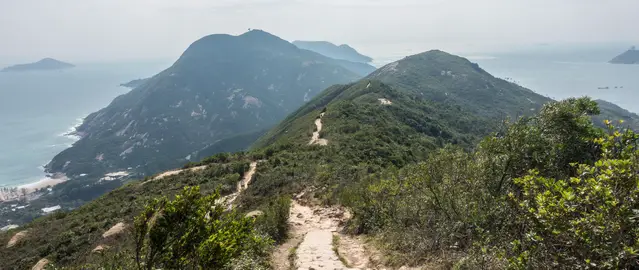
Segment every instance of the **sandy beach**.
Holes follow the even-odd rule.
[[[58,173],[51,176],[46,177],[36,182],[31,183],[22,185],[16,188],[15,192],[7,192],[0,190],[0,202],[4,201],[15,200],[19,199],[23,196],[31,194],[40,189],[56,185],[64,182],[68,180],[68,176]]]
[[[68,178],[63,174],[59,173],[50,177],[46,177],[37,182],[27,184],[19,186],[18,189],[25,189],[34,191],[38,189],[45,188],[49,186],[53,186],[59,184],[68,180]]]

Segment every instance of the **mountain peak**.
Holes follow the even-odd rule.
[[[143,168],[140,173],[156,173],[159,167],[167,169],[193,157],[201,150],[220,140],[264,129],[276,123],[289,113],[324,89],[336,83],[347,83],[362,77],[343,66],[341,62],[296,47],[283,39],[260,30],[254,30],[238,36],[226,35],[210,35],[195,41],[171,67],[148,80],[132,91],[118,98],[106,108],[87,117],[80,130],[87,135],[72,147],[57,155],[47,167],[51,171],[63,171],[69,175],[87,174],[100,176],[111,171],[118,171],[129,168]],[[88,147],[104,155],[98,160]],[[104,147],[95,147],[99,142],[107,142]],[[80,164],[94,164],[90,168]]]
[[[258,37],[271,38],[275,38],[280,39],[280,38],[266,31],[259,29],[250,29],[250,30],[240,35],[241,36],[250,37]]]
[[[490,76],[487,72],[480,68],[478,64],[469,61],[468,59],[439,50],[432,50],[405,57],[395,62],[390,63],[374,72],[367,77],[371,78],[375,78],[387,76],[407,76],[407,74],[414,74],[411,76],[418,76],[425,73],[439,80],[447,78],[443,75],[449,75],[450,77],[459,79],[458,76],[466,77],[471,74],[479,73]]]
[[[294,45],[301,49],[313,51],[331,58],[350,61],[360,63],[368,63],[372,61],[372,58],[361,54],[353,48],[346,44],[343,44],[338,46],[330,42],[326,41],[305,41],[297,40],[292,42]]]
[[[244,54],[248,51],[267,51],[281,53],[293,52],[297,48],[289,42],[262,30],[252,30],[243,34],[236,36],[225,34],[214,34],[206,36],[192,43],[182,56],[178,63],[182,64],[184,62],[193,61],[197,62],[206,61],[213,59],[219,60],[237,57],[237,53]]]

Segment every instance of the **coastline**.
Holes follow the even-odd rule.
[[[14,201],[26,198],[28,200],[32,199],[37,196],[36,192],[41,189],[54,186],[69,180],[65,173],[49,173],[46,169],[46,165],[42,166],[44,177],[37,181],[23,184],[12,187],[6,187],[6,189],[0,189],[0,202]],[[73,142],[67,145],[66,149],[72,146],[76,142],[82,138],[82,134],[77,130],[84,122],[85,117],[80,118],[76,118],[76,121],[73,126],[67,129],[67,131],[57,136],[65,137],[71,139]]]
[[[44,178],[36,182],[21,185],[17,187],[9,188],[6,190],[0,190],[0,203],[10,201],[14,201],[24,199],[30,200],[37,196],[36,192],[41,189],[54,186],[67,181],[70,179],[63,173],[57,173],[52,175],[48,175]]]
[[[36,182],[31,183],[18,186],[17,188],[20,190],[22,189],[26,189],[32,192],[34,192],[39,189],[57,185],[58,184],[68,181],[68,177],[65,174],[61,173],[57,173],[50,176],[48,176]]]

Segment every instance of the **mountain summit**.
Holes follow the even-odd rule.
[[[347,60],[348,61],[362,63],[368,63],[374,60],[370,57],[360,53],[353,48],[348,45],[344,44],[338,46],[332,43],[325,41],[294,41],[293,44],[302,49],[310,50],[335,59]]]
[[[414,161],[425,156],[428,151],[447,143],[472,146],[478,138],[496,130],[505,118],[533,114],[550,99],[512,83],[494,77],[473,63],[464,58],[436,50],[410,56],[382,67],[357,83],[331,87],[306,104],[259,140],[255,146],[262,147],[273,144],[296,142],[305,144],[309,131],[315,128],[311,120],[323,112],[322,122],[324,127],[318,136],[342,147],[362,146],[341,153],[366,153],[367,149],[385,148],[402,149],[407,151],[399,151],[402,160]],[[365,157],[352,157],[356,160]]]
[[[171,67],[161,72],[127,94],[117,97],[108,107],[89,115],[77,130],[82,139],[66,150],[57,155],[46,167],[49,172],[63,172],[71,176],[80,174],[99,175],[114,171],[125,170],[148,174],[173,167],[188,161],[200,150],[220,140],[265,129],[275,124],[289,113],[330,85],[358,80],[360,76],[342,66],[340,62],[313,52],[300,49],[288,42],[261,30],[254,30],[238,36],[222,34],[209,35],[194,42]],[[238,151],[248,145],[234,146]]]

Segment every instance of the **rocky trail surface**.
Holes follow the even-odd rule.
[[[341,233],[345,223],[351,216],[344,207],[334,206],[329,207],[323,206],[308,205],[297,198],[292,202],[289,215],[289,239],[277,248],[273,255],[273,267],[278,270],[301,269],[307,270],[312,269],[318,270],[355,269],[384,269],[373,265],[378,253],[366,246],[362,238],[354,237]]]
[[[321,138],[320,137],[320,133],[322,129],[322,118],[324,115],[324,113],[321,113],[319,117],[315,120],[316,129],[313,133],[311,140],[308,145],[312,145],[316,144],[324,146],[328,144],[328,140]]]
[[[249,185],[253,178],[257,168],[257,164],[261,161],[252,161],[250,165],[249,171],[246,172],[241,180],[237,183],[236,192],[233,193],[221,198],[218,202],[224,203],[227,207],[228,210],[231,210],[233,206],[233,202],[237,199],[242,192],[247,189]]]

